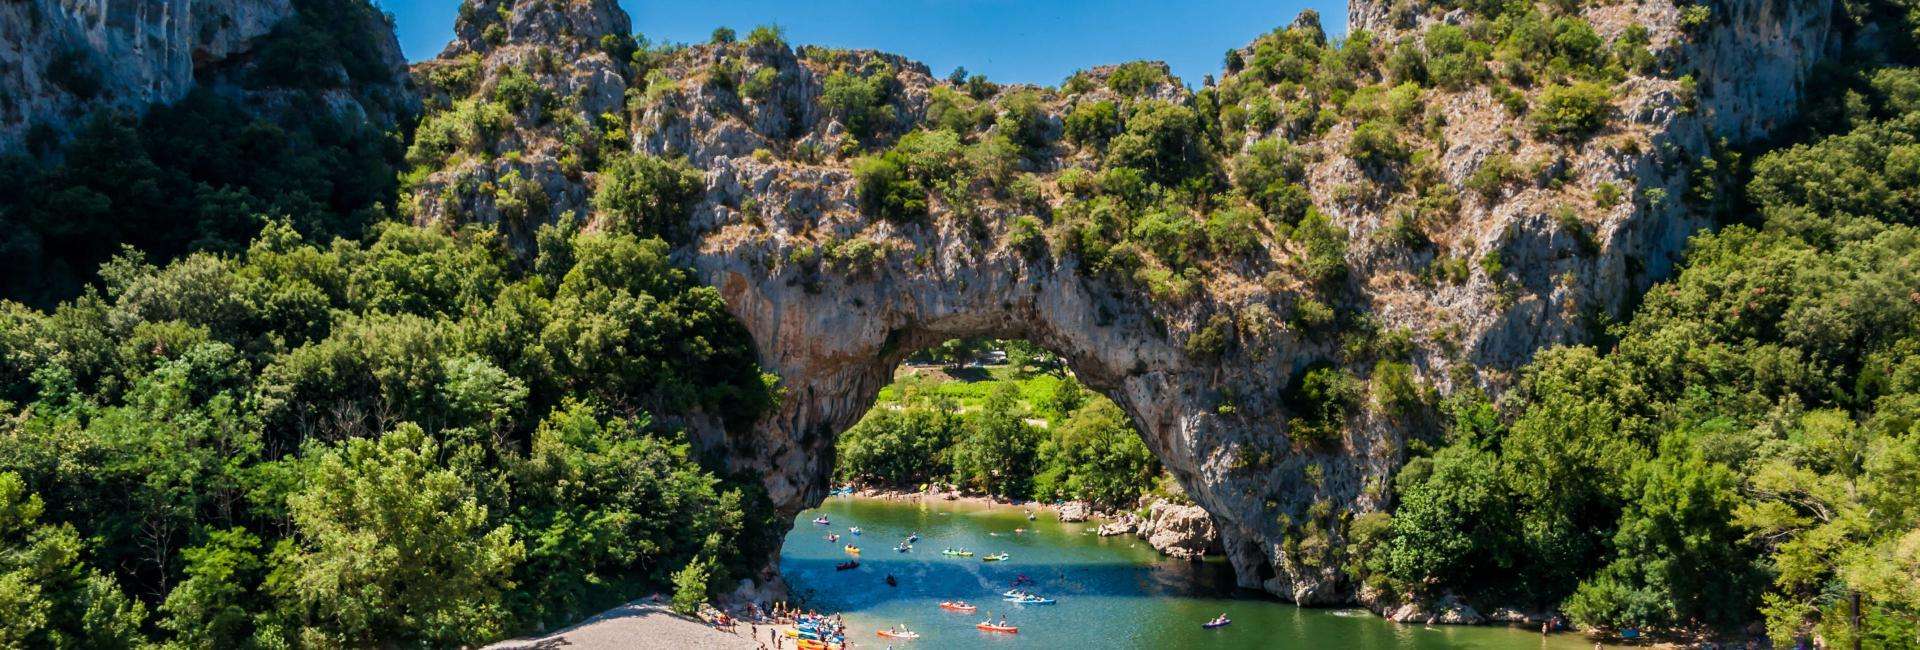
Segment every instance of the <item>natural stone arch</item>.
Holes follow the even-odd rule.
[[[764,365],[781,376],[786,393],[777,411],[728,444],[734,469],[760,476],[783,519],[822,501],[829,486],[836,437],[866,414],[900,362],[913,352],[950,339],[980,336],[1028,340],[1058,354],[1084,383],[1114,400],[1130,416],[1148,448],[1216,520],[1240,583],[1307,603],[1333,602],[1346,597],[1334,566],[1313,567],[1287,554],[1288,522],[1304,522],[1312,503],[1325,500],[1337,512],[1367,512],[1382,507],[1363,488],[1370,480],[1383,480],[1398,452],[1379,429],[1355,428],[1341,444],[1302,450],[1289,444],[1282,392],[1307,359],[1324,353],[1323,346],[1273,339],[1275,349],[1253,350],[1236,343],[1217,355],[1196,355],[1177,334],[1215,308],[1205,300],[1178,307],[1142,300],[1138,288],[1122,287],[1041,250],[1007,245],[1004,231],[981,233],[935,221],[889,228],[889,240],[910,242],[915,253],[894,252],[863,272],[814,274],[779,258],[775,239],[713,236],[683,253],[752,334]],[[1237,463],[1242,453],[1274,459],[1263,467]],[[1308,464],[1320,465],[1318,484],[1305,480]],[[1224,392],[1234,392],[1232,414],[1223,414]],[[1338,536],[1337,526],[1328,520],[1324,533]]]
[[[690,427],[741,471],[759,472],[780,511],[789,515],[823,497],[834,437],[868,409],[891,368],[913,348],[958,335],[1024,337],[1059,352],[1089,384],[1113,398],[1131,415],[1149,447],[1215,518],[1241,582],[1308,604],[1346,599],[1338,567],[1347,521],[1386,508],[1386,481],[1404,457],[1404,440],[1436,432],[1428,412],[1389,416],[1364,408],[1343,423],[1338,440],[1305,446],[1292,439],[1283,391],[1307,365],[1325,362],[1365,377],[1377,357],[1347,354],[1325,317],[1288,322],[1287,314],[1341,312],[1341,323],[1410,332],[1408,349],[1394,353],[1420,382],[1441,393],[1472,387],[1497,395],[1540,347],[1583,340],[1596,315],[1614,313],[1670,269],[1687,237],[1709,221],[1685,201],[1699,161],[1713,158],[1719,137],[1736,146],[1791,118],[1803,81],[1829,39],[1829,3],[1774,0],[1741,4],[1702,33],[1685,29],[1672,2],[1584,8],[1610,38],[1633,24],[1650,28],[1656,58],[1691,61],[1697,87],[1735,90],[1694,95],[1672,75],[1628,75],[1606,126],[1584,141],[1545,137],[1479,87],[1429,90],[1421,100],[1445,118],[1426,139],[1424,181],[1456,191],[1498,153],[1552,162],[1554,181],[1516,184],[1459,203],[1439,222],[1423,225],[1399,217],[1427,209],[1405,178],[1361,165],[1348,154],[1360,119],[1351,115],[1309,132],[1276,123],[1195,149],[1218,188],[1238,174],[1236,158],[1258,142],[1285,140],[1305,152],[1300,189],[1321,215],[1315,235],[1346,242],[1336,260],[1319,259],[1272,220],[1232,254],[1152,267],[1085,269],[1069,232],[1038,233],[1084,196],[1066,176],[1105,168],[1108,151],[1063,137],[1065,116],[1086,101],[1118,101],[1190,108],[1204,102],[1176,78],[1119,92],[1108,81],[1116,67],[1097,67],[1058,89],[1007,87],[980,102],[990,115],[1011,114],[1008,97],[1024,97],[1040,114],[1018,122],[1023,149],[978,174],[923,188],[929,215],[884,217],[858,201],[850,168],[930,124],[941,83],[924,65],[872,50],[794,50],[773,42],[692,45],[640,67],[626,65],[605,46],[628,37],[626,16],[613,1],[472,0],[472,17],[506,16],[506,39],[491,43],[477,21],[461,20],[458,40],[420,74],[481,59],[480,89],[532,60],[535,81],[556,91],[568,120],[550,120],[551,111],[522,111],[498,138],[413,186],[404,204],[416,222],[495,224],[517,248],[529,248],[532,228],[572,213],[596,228],[611,227],[586,199],[595,189],[595,173],[568,167],[597,154],[627,154],[577,143],[560,124],[593,124],[621,108],[631,153],[686,160],[705,177],[702,198],[671,229],[680,259],[721,292],[789,393],[776,412],[728,438],[696,413]],[[854,134],[822,94],[835,74],[883,75],[885,126]],[[1355,0],[1348,26],[1369,29],[1380,48],[1417,36],[1442,16],[1433,11],[1397,18],[1386,2]],[[500,182],[545,197],[540,215],[502,208]],[[1183,290],[1163,292],[1139,272],[1182,273]],[[1005,135],[997,121],[965,128],[972,138]],[[1441,283],[1422,276],[1446,263],[1466,270]],[[1194,354],[1186,343],[1202,332],[1215,342]],[[745,92],[747,70],[773,81]],[[1205,197],[1169,210],[1208,212]],[[1757,50],[1779,53],[1779,61],[1752,65]],[[1599,201],[1607,185],[1628,200]]]

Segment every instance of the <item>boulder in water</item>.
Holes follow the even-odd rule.
[[[1201,559],[1210,551],[1218,551],[1221,546],[1219,533],[1211,516],[1197,505],[1182,505],[1159,499],[1150,506],[1147,520],[1138,525],[1137,534],[1166,556],[1182,559]]]
[[[1069,501],[1061,505],[1059,518],[1061,522],[1085,522],[1091,515],[1091,506],[1083,501]]]

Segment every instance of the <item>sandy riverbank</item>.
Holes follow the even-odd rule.
[[[757,625],[746,621],[738,622],[731,631],[715,627],[703,620],[674,613],[665,604],[655,601],[637,601],[607,611],[572,626],[544,635],[499,642],[485,647],[484,650],[540,650],[563,647],[581,650],[605,650],[641,648],[670,648],[676,650],[755,650],[774,647],[769,635],[769,629],[783,629],[788,626]],[[791,640],[787,640],[783,647],[792,648]]]
[[[1051,513],[1057,518],[1060,511],[1060,505],[1034,501],[1017,502],[1000,498],[941,491],[912,491],[871,488],[865,488],[854,491],[852,497],[908,502],[943,502],[997,508],[1009,508],[1032,512],[1036,514],[1044,512]],[[1092,517],[1101,518],[1100,513],[1092,513]]]

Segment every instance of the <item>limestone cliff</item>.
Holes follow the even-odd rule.
[[[633,48],[629,17],[612,2],[556,2],[548,0],[484,0],[463,4],[456,25],[456,38],[436,59],[419,64],[415,71],[428,103],[443,117],[462,107],[472,110],[476,97],[503,98],[494,105],[507,109],[486,122],[485,131],[459,155],[427,161],[420,145],[409,156],[428,175],[411,180],[413,200],[403,207],[417,222],[488,223],[523,245],[530,244],[533,228],[570,212],[585,216],[587,170],[596,165],[607,130],[624,133],[623,108],[628,87],[626,54]],[[430,120],[422,130],[438,128]]]
[[[622,68],[626,18],[611,0],[482,2],[465,7],[460,41],[429,65],[463,89],[440,100],[446,111],[484,109],[483,89],[529,74],[557,97],[544,112],[522,105],[490,127],[503,138],[424,172],[413,196],[416,221],[506,223],[499,197],[514,197],[510,233],[587,209],[594,172],[562,161],[600,153],[611,138],[567,137],[583,121],[592,136],[623,128],[622,146],[648,155],[685,158],[704,175],[677,256],[720,290],[786,388],[780,409],[746,434],[705,433],[738,470],[761,476],[778,509],[789,515],[824,498],[837,434],[857,421],[906,354],[953,337],[1027,338],[1060,354],[1080,378],[1124,407],[1153,451],[1211,517],[1241,582],[1304,604],[1343,602],[1356,596],[1340,570],[1348,522],[1389,506],[1388,485],[1410,438],[1433,433],[1433,396],[1477,386],[1498,394],[1539,348],[1577,340],[1670,269],[1687,236],[1707,225],[1720,152],[1791,118],[1804,77],[1826,49],[1830,1],[1727,2],[1704,23],[1670,2],[1583,4],[1579,14],[1608,48],[1636,61],[1612,78],[1598,124],[1578,137],[1550,134],[1525,112],[1548,105],[1544,82],[1513,89],[1475,82],[1408,88],[1385,68],[1410,47],[1444,55],[1433,25],[1473,25],[1474,17],[1410,2],[1354,2],[1350,23],[1375,35],[1347,52],[1354,87],[1317,95],[1287,76],[1289,53],[1324,47],[1314,20],[1274,33],[1235,57],[1255,62],[1194,93],[1153,64],[1094,68],[1054,90],[939,81],[922,65],[877,52],[788,47],[775,38],[654,50]],[[1193,166],[1222,185],[1246,182],[1256,157],[1278,151],[1296,168],[1294,182],[1334,234],[1312,232],[1315,217],[1252,227],[1191,260],[1151,239],[1089,253],[1085,241],[1103,226],[1091,172],[1132,151],[1148,166]],[[926,212],[901,218],[858,183],[855,166],[935,124],[961,133],[957,141],[913,140],[910,164],[969,168],[889,199]],[[1116,123],[1109,144],[1066,135],[1078,108],[1117,104],[1119,122],[1176,122],[1193,113],[1208,145],[1155,141]],[[1294,397],[1308,371],[1328,366],[1358,377],[1361,405],[1338,413],[1329,433]],[[1204,199],[1199,207],[1161,204],[1119,237],[1208,237],[1226,208]],[[1408,128],[1383,141],[1373,124],[1395,120]],[[1740,53],[1764,49],[1759,65]]]
[[[22,0],[0,4],[0,95],[0,151],[18,151],[33,131],[57,138],[93,111],[114,108],[140,111],[151,104],[176,102],[197,86],[221,86],[228,91],[248,94],[248,102],[268,108],[291,101],[273,84],[248,83],[257,47],[264,39],[300,16],[304,2],[290,0]],[[364,5],[308,1],[308,12],[337,23],[341,30],[365,38],[373,64],[349,85],[348,71],[338,69],[340,91],[323,94],[323,100],[351,120],[393,126],[416,104],[390,23]],[[327,86],[319,79],[302,81],[303,86]],[[338,42],[320,44],[324,48],[348,47]],[[301,52],[300,57],[324,53]]]

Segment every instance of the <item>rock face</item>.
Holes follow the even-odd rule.
[[[1220,539],[1212,518],[1205,510],[1197,506],[1176,504],[1163,500],[1158,500],[1150,506],[1147,519],[1138,526],[1137,534],[1164,555],[1181,559],[1199,560],[1209,553],[1220,553]]]
[[[1433,428],[1431,414],[1382,407],[1378,395],[1327,435],[1304,428],[1286,394],[1310,368],[1344,364],[1365,373],[1340,340],[1286,318],[1316,306],[1299,243],[1264,237],[1241,259],[1212,263],[1177,282],[1092,268],[1058,232],[1038,232],[1076,195],[1065,170],[1098,167],[1101,153],[1062,139],[1066,114],[1087,102],[1121,98],[1112,66],[1077,77],[1064,90],[1004,88],[982,94],[987,121],[1032,107],[1033,120],[1004,119],[988,133],[1036,141],[1032,152],[963,186],[926,192],[930,214],[918,219],[877,219],[856,188],[853,157],[880,149],[943,114],[935,95],[965,91],[935,80],[924,66],[876,52],[789,48],[776,40],[674,49],[622,81],[603,41],[627,21],[611,1],[479,0],[465,6],[459,41],[422,73],[468,65],[482,84],[498,84],[517,65],[561,98],[559,115],[592,116],[628,88],[629,145],[643,154],[689,159],[706,182],[675,255],[720,292],[786,390],[778,409],[747,432],[695,431],[702,444],[724,453],[736,471],[760,477],[779,513],[790,516],[826,496],[836,436],[862,417],[905,356],[951,338],[1024,338],[1058,353],[1084,383],[1116,400],[1198,507],[1161,509],[1141,529],[1185,553],[1205,553],[1211,528],[1242,583],[1303,604],[1347,602],[1356,596],[1339,569],[1348,516],[1386,509],[1385,488],[1404,456],[1406,438]],[[1358,125],[1345,117],[1310,132],[1286,123],[1248,129],[1216,155],[1228,160],[1259,140],[1284,139],[1300,149],[1307,199],[1345,235],[1345,274],[1334,308],[1366,315],[1379,332],[1407,331],[1405,359],[1416,381],[1441,393],[1474,386],[1498,393],[1540,347],[1583,340],[1596,316],[1618,312],[1638,289],[1668,273],[1687,236],[1706,225],[1681,203],[1721,137],[1737,143],[1786,118],[1827,37],[1828,0],[1750,2],[1689,36],[1673,3],[1656,0],[1583,9],[1605,40],[1646,25],[1653,57],[1683,65],[1701,90],[1695,96],[1677,74],[1630,75],[1619,84],[1604,129],[1575,144],[1536,136],[1482,85],[1424,95],[1434,128],[1412,136],[1431,151],[1431,181],[1457,190],[1495,155],[1541,162],[1538,178],[1461,196],[1447,221],[1426,227],[1424,247],[1396,244],[1395,216],[1421,207],[1348,155]],[[463,160],[431,176],[413,195],[418,221],[500,223],[521,234],[494,204],[501,191],[464,191],[518,172],[549,205],[520,217],[540,220],[579,210],[592,179],[558,163],[574,152],[538,114],[520,113],[486,160]],[[1352,4],[1352,22],[1391,44],[1446,16],[1409,2]],[[1123,99],[1198,102],[1183,86],[1171,81],[1130,88]],[[850,78],[888,90],[871,110],[848,110]],[[1422,272],[1446,260],[1461,261],[1458,281],[1421,280]],[[1465,605],[1430,614],[1436,620],[1477,620]],[[1736,53],[1765,48],[1776,59],[1755,67]],[[1598,200],[1608,187],[1628,193],[1623,201]],[[1304,20],[1296,37],[1319,28]]]
[[[0,74],[5,74],[8,94],[0,99],[0,149],[15,150],[35,123],[59,128],[98,106],[138,107],[180,99],[193,87],[195,67],[235,55],[294,12],[290,0],[156,0],[133,2],[111,0],[25,0],[0,4]]]
[[[260,40],[298,14],[291,0],[19,0],[0,4],[0,76],[7,91],[0,93],[0,151],[17,151],[36,127],[58,137],[91,112],[108,107],[139,111],[150,105],[176,102],[197,86],[218,86],[221,92],[240,94],[267,113],[294,100],[270,87],[239,83]],[[333,21],[359,21],[352,30],[367,37],[387,70],[380,84],[362,83],[351,91],[322,93],[321,99],[347,120],[391,127],[417,106],[393,30],[376,11],[355,11],[353,15],[328,16]]]

